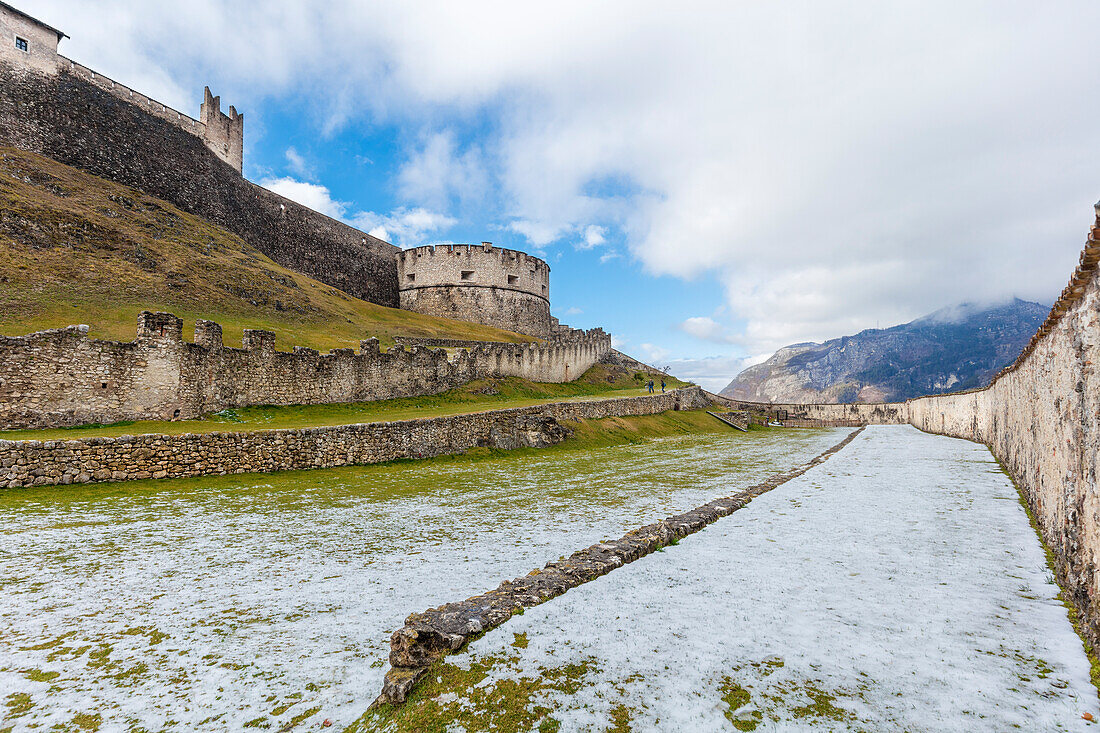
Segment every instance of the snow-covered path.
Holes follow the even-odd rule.
[[[544,705],[565,730],[602,730],[628,719],[635,730],[689,731],[768,730],[1052,731],[1089,729],[1081,713],[1097,711],[1097,690],[1090,684],[1088,661],[1059,601],[1041,548],[1010,482],[982,445],[924,434],[908,427],[872,427],[831,460],[697,534],[513,619],[448,661],[466,669],[473,661],[491,668],[479,689],[491,689],[497,680],[579,673],[575,693],[538,689],[530,703]],[[470,704],[461,691],[448,707]]]

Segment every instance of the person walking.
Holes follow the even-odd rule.
[[[662,393],[666,393],[666,381],[663,377],[661,380],[661,389]]]
[[[647,388],[649,393],[652,394],[654,393],[654,382],[651,378],[647,383]]]

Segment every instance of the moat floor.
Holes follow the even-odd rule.
[[[469,651],[450,660],[455,667],[489,671],[476,690],[444,695],[436,716],[443,720],[465,706],[467,718],[512,679],[557,680],[551,684],[536,684],[530,700],[548,709],[563,731],[609,729],[613,721],[640,730],[682,731],[763,730],[1050,731],[1088,729],[1083,713],[1097,714],[1097,690],[1089,683],[1089,663],[1060,603],[1040,546],[1011,485],[985,448],[968,442],[923,434],[909,427],[871,428],[826,464],[754,501],[749,507],[668,548],[521,615],[472,644]]]
[[[804,461],[842,439],[847,430],[774,430],[724,436],[690,436],[585,452],[557,450],[523,456],[427,462],[285,474],[0,492],[0,730],[89,729],[111,730],[238,731],[247,724],[270,730],[316,729],[329,718],[337,729],[357,718],[380,690],[389,636],[410,612],[476,594],[569,552],[712,499]]]

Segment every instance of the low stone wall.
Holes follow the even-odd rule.
[[[747,410],[754,413],[763,413],[774,419],[778,419],[782,412],[786,414],[785,424],[807,424],[815,426],[848,426],[874,424],[907,424],[909,420],[908,404],[904,403],[789,404],[753,402],[733,399],[708,392],[708,396],[715,402],[736,410]]]
[[[842,441],[811,460],[730,496],[714,500],[693,510],[631,531],[618,540],[594,545],[512,581],[505,581],[496,589],[472,598],[410,615],[402,628],[392,634],[389,660],[392,668],[386,674],[383,691],[376,703],[401,703],[433,662],[460,648],[473,637],[502,624],[516,613],[554,598],[573,588],[602,576],[693,533],[747,505],[752,499],[793,479],[825,461],[852,441],[863,428],[851,433]]]
[[[0,441],[0,487],[15,488],[33,486],[308,469],[376,463],[405,458],[421,458],[460,453],[480,445],[499,448],[539,447],[561,442],[569,433],[558,421],[652,414],[679,409],[694,409],[708,403],[698,388],[687,388],[660,395],[555,403],[538,406],[405,421],[293,429],[175,435],[148,435],[44,441]]]
[[[482,343],[449,359],[447,352],[415,345],[410,352],[398,347],[381,354],[376,338],[362,341],[358,352],[340,348],[326,355],[300,347],[289,353],[276,351],[273,332],[246,330],[242,349],[224,347],[220,325],[201,320],[195,328],[195,343],[184,342],[182,320],[170,314],[141,313],[135,342],[117,342],[87,338],[86,327],[71,327],[16,337],[0,337],[0,429],[55,427],[143,419],[188,419],[229,408],[257,405],[318,404],[376,400],[438,393],[478,378],[517,376],[541,382],[568,382],[580,376],[610,348],[610,337],[601,331],[576,340],[526,344]]]

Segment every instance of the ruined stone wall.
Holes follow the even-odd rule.
[[[549,296],[549,266],[542,260],[518,251],[493,247],[488,242],[481,245],[442,245],[418,247],[401,252],[397,259],[397,275],[401,308],[417,312],[479,323],[542,338],[550,337],[551,327]]]
[[[687,388],[660,395],[571,402],[406,421],[310,428],[200,434],[123,436],[116,438],[91,438],[63,441],[0,441],[0,488],[48,485],[306,469],[375,463],[406,458],[422,458],[459,453],[478,446],[502,448],[541,447],[562,441],[568,433],[557,421],[654,414],[670,410],[699,408],[707,403],[699,388]]]
[[[91,173],[147,192],[228,230],[280,264],[363,299],[391,307],[398,306],[396,264],[398,248],[247,181],[233,167],[215,154],[200,136],[186,129],[192,120],[136,93],[132,100],[126,87],[116,88],[110,80],[89,78],[90,70],[64,65],[54,74],[40,73],[28,66],[14,66],[0,61],[0,142],[34,152]],[[207,110],[213,115],[213,100]]]
[[[450,357],[445,350],[415,346],[409,351],[397,346],[382,354],[376,339],[362,340],[359,351],[338,349],[326,354],[297,346],[292,353],[276,351],[274,333],[246,329],[242,349],[224,347],[220,325],[206,320],[196,324],[194,344],[184,341],[182,320],[170,314],[141,313],[136,338],[132,344],[88,338],[86,326],[38,332],[24,337],[0,337],[0,429],[53,427],[143,419],[187,419],[228,408],[260,404],[317,404],[375,400],[438,393],[478,378],[516,376],[542,382],[565,382],[578,378],[610,349],[610,337],[601,331],[567,342],[513,344],[483,343]]]

